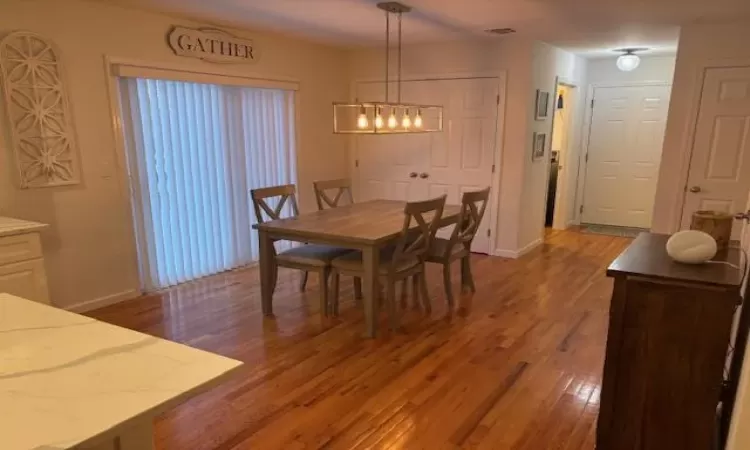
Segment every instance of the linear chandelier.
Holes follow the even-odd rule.
[[[397,2],[384,2],[376,4],[378,8],[385,11],[386,19],[384,100],[351,103],[333,102],[334,133],[341,134],[395,134],[437,132],[442,131],[443,125],[443,106],[409,103],[401,102],[402,18],[402,14],[411,11],[410,7]],[[390,54],[390,18],[392,14],[397,16],[398,22],[398,29],[396,101],[390,103],[389,92]]]

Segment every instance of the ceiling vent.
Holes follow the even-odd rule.
[[[517,31],[511,28],[495,28],[493,29],[489,29],[485,30],[486,32],[491,34],[500,35],[511,34],[516,32]]]

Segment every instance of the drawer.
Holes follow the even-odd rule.
[[[8,264],[23,261],[40,258],[42,257],[42,249],[39,234],[35,232],[24,234],[0,237],[0,265]]]
[[[44,259],[36,259],[4,265],[0,265],[0,293],[7,293],[41,303],[50,304],[44,263]]]

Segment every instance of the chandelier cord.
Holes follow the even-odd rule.
[[[386,34],[385,57],[385,102],[387,103],[389,100],[389,56],[390,38],[389,40],[390,32],[390,13],[386,10]]]
[[[398,14],[398,51],[397,80],[397,89],[398,103],[401,103],[401,87],[402,65],[402,14],[400,11]]]

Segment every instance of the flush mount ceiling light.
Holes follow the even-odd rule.
[[[640,57],[635,54],[635,52],[643,51],[648,50],[645,48],[627,48],[623,49],[615,50],[617,52],[621,52],[625,53],[617,58],[616,64],[619,70],[627,72],[635,70],[639,66],[640,62]]]
[[[334,133],[341,134],[395,134],[437,132],[442,131],[443,125],[443,106],[407,103],[401,102],[402,14],[411,11],[411,8],[397,2],[384,2],[376,4],[378,8],[385,11],[386,22],[384,101],[372,101],[352,103],[333,102],[333,111]],[[398,26],[396,101],[391,103],[389,96],[390,50],[390,21],[391,15],[397,15]]]

